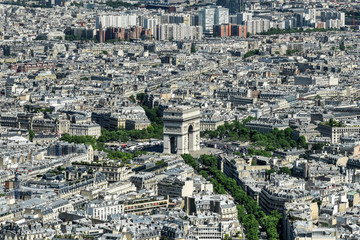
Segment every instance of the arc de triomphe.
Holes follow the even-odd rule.
[[[164,148],[163,152],[170,154],[181,154],[188,153],[192,151],[200,150],[200,109],[196,107],[186,106],[177,106],[175,107],[171,107],[165,110],[163,114],[164,132]]]

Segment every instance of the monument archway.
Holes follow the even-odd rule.
[[[186,106],[179,106],[166,109],[163,114],[164,130],[164,148],[163,152],[171,154],[181,154],[188,153],[192,151],[196,151],[200,149],[200,109],[196,107]]]

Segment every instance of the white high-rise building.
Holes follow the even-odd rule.
[[[253,16],[253,13],[251,12],[245,12],[237,14],[237,24],[243,25],[242,24],[246,21],[251,21]]]
[[[213,31],[213,26],[215,23],[215,8],[211,8],[207,7],[209,8],[204,8],[199,12],[199,16],[202,28],[205,33],[212,33]]]
[[[133,14],[127,14],[123,15],[119,15],[113,16],[115,15],[105,16],[98,16],[96,19],[96,28],[98,29],[100,28],[100,24],[101,22],[102,28],[114,27],[118,27],[125,28],[131,26],[136,26],[137,24],[137,16]]]
[[[325,24],[326,29],[329,29],[333,28],[337,29],[343,27],[342,23],[340,19],[330,19],[326,21],[326,26]]]
[[[229,22],[229,9],[218,6],[210,6],[212,7],[207,7],[200,10],[199,15],[200,23],[203,28],[203,32],[211,34],[213,33],[213,26],[215,25],[224,24],[228,24]]]
[[[156,33],[156,39],[159,40],[175,40],[194,39],[201,39],[202,37],[202,27],[200,26],[190,26],[186,24],[182,23],[183,24],[161,24],[157,26]]]
[[[268,31],[269,30],[271,26],[270,25],[270,21],[267,19],[252,19],[254,20],[246,21],[245,20],[245,24],[247,28],[247,32],[252,33],[250,34],[255,34]],[[276,28],[278,28],[278,25],[280,24],[276,24]],[[285,28],[285,23],[284,26]]]
[[[345,25],[345,14],[346,13],[332,10],[327,10],[325,11],[321,11],[321,21],[324,22],[330,22],[326,24],[329,25],[330,25],[336,28],[344,27]],[[337,21],[328,21],[330,20],[339,20]],[[332,28],[330,27],[326,26],[329,28]]]
[[[145,18],[143,22],[143,27],[147,29],[151,29],[152,33],[152,35],[156,36],[156,27],[158,24],[158,19],[154,18]]]
[[[214,18],[215,25],[228,24],[229,22],[229,9],[227,8],[217,7],[215,11],[215,20]]]
[[[316,23],[316,9],[305,9],[305,20],[307,20],[311,23]]]

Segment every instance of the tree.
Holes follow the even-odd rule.
[[[339,122],[331,118],[331,119],[328,120],[330,121],[323,123],[326,125],[332,127],[344,127],[344,124],[341,122]]]
[[[249,122],[253,120],[256,120],[256,117],[248,116],[247,118],[243,119],[241,123],[244,125]],[[235,122],[238,126],[239,122],[236,121]]]
[[[332,128],[335,124],[335,123],[334,119],[331,118],[329,121],[329,124]]]
[[[183,154],[182,157],[184,159],[185,163],[189,165],[195,169],[195,170],[199,170],[199,167],[197,161],[189,154]]]
[[[300,146],[303,148],[307,149],[308,147],[308,143],[307,145],[306,138],[304,136],[300,136],[298,140],[299,147]]]
[[[106,5],[111,7],[114,8],[124,7],[128,8],[135,7],[139,6],[139,4],[132,4],[118,0],[114,0],[116,1],[108,1],[105,3]]]
[[[257,220],[256,220],[254,215],[252,214],[248,214],[244,216],[243,223],[246,230],[246,235],[247,239],[252,240],[258,240],[259,230],[259,224]]]
[[[155,163],[156,166],[160,166],[165,164],[165,161],[164,160],[160,160]]]
[[[266,32],[259,33],[259,35],[268,35],[279,34],[294,33],[307,32],[305,33],[318,32],[334,31],[338,31],[338,29],[320,29],[316,28],[310,29],[306,29],[306,30],[302,28],[294,29],[296,28],[285,29],[271,28]]]
[[[29,130],[29,140],[32,142],[35,135],[34,131],[33,130]]]
[[[195,44],[192,44],[191,47],[191,53],[196,53],[196,49]]]
[[[290,128],[286,128],[284,131],[286,137],[291,137],[292,135],[293,130]]]
[[[70,41],[80,40],[82,39],[78,37],[73,35],[65,35],[65,40]]]
[[[247,52],[244,56],[244,60],[245,59],[252,56],[257,55],[259,55],[259,51],[257,48],[256,50],[252,50]]]
[[[143,102],[145,99],[145,93],[139,93],[136,95],[136,99],[141,102]]]
[[[340,50],[343,51],[346,49],[344,44],[342,42],[339,47]]]
[[[38,35],[36,38],[36,40],[47,40],[47,37],[43,35]]]
[[[282,167],[281,169],[280,167],[279,174],[286,174],[291,176],[292,174],[291,170],[287,167]]]
[[[202,170],[198,173],[201,175],[205,178],[209,177],[208,176],[208,173],[206,171]]]
[[[253,198],[247,195],[242,188],[238,186],[235,180],[227,176],[217,168],[217,157],[212,155],[201,155],[198,161],[205,166],[199,173],[203,175],[206,171],[211,178],[208,178],[214,186],[214,191],[219,194],[231,194],[231,195],[239,205],[237,205],[238,215],[238,219],[243,225],[245,229],[247,239],[258,239],[259,231],[259,223],[264,228],[269,239],[279,239],[279,235],[277,232],[278,226],[281,222],[282,215],[275,211],[268,215],[263,212],[261,208]],[[197,161],[190,155],[186,154],[182,156],[187,164],[198,166],[197,164],[192,164]]]
[[[225,234],[225,240],[232,240],[232,238],[227,234]]]
[[[273,169],[268,169],[270,170],[265,170],[265,175],[267,179],[270,179],[271,174],[276,173],[277,172]]]
[[[322,150],[325,145],[324,143],[316,143],[312,146],[312,150]]]
[[[129,97],[134,104],[136,101],[134,95],[132,95]]]

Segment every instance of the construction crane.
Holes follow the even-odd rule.
[[[353,26],[355,30],[355,13],[353,9]]]

